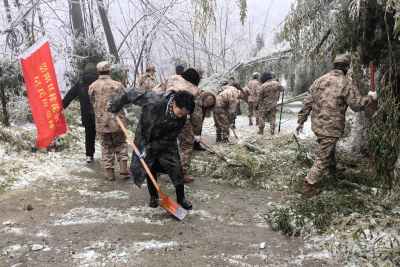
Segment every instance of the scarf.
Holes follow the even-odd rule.
[[[167,104],[166,114],[168,118],[175,120],[176,120],[180,119],[174,115],[173,110],[172,102],[173,102],[175,96],[173,95],[172,95]]]

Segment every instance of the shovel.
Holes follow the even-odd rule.
[[[281,126],[282,113],[283,109],[283,105],[284,95],[284,91],[282,94],[282,101],[280,113],[280,118],[279,123],[278,132],[280,132]]]
[[[211,147],[204,142],[204,141],[200,136],[200,141],[203,145],[214,153],[220,158],[226,162],[227,162],[226,158],[216,151]]]
[[[232,130],[236,139],[238,139],[238,137],[233,127],[231,127]]]
[[[162,200],[161,199],[160,205],[168,212],[180,220],[183,220],[187,214],[187,211],[181,207],[175,202],[167,196],[165,196],[162,192],[148,167],[143,158],[140,158],[140,160],[147,173],[152,181],[158,192]],[[117,114],[115,117],[118,122],[118,123],[126,136],[133,149],[136,154],[136,155],[140,155],[140,153],[130,137],[126,129]]]

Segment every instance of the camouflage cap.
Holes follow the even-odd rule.
[[[350,56],[349,56],[345,54],[338,54],[340,55],[336,55],[334,62],[335,63],[345,63],[349,65],[351,64],[351,60]]]
[[[114,69],[114,65],[113,67],[108,61],[101,61],[103,62],[99,62],[97,65],[97,70],[100,71],[111,71],[109,70]]]
[[[155,66],[153,65],[147,65],[146,67],[146,71],[151,71],[151,70],[155,71]]]
[[[254,72],[252,75],[253,78],[256,78],[260,76],[260,74],[258,72]]]

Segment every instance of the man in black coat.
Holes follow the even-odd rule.
[[[171,91],[161,92],[150,90],[146,91],[132,88],[128,88],[123,91],[109,104],[108,110],[110,113],[117,114],[122,109],[125,104],[131,103],[142,106],[142,113],[137,126],[134,142],[136,147],[140,150],[140,155],[133,155],[130,168],[131,174],[136,185],[140,188],[146,176],[149,193],[151,197],[149,206],[154,208],[158,206],[158,192],[146,172],[139,159],[143,158],[150,170],[154,178],[157,179],[157,172],[162,173],[167,173],[172,181],[176,189],[177,203],[186,209],[192,209],[192,204],[185,200],[184,189],[184,177],[178,149],[177,138],[186,122],[187,116],[190,112],[193,112],[195,104],[193,95],[186,91]]]
[[[86,157],[86,161],[90,164],[93,160],[93,156],[95,152],[95,138],[96,134],[95,125],[95,117],[93,107],[90,101],[88,93],[89,86],[95,81],[98,80],[99,75],[97,71],[96,66],[92,63],[88,63],[85,67],[81,80],[75,84],[75,86],[70,89],[62,100],[63,104],[63,108],[66,109],[73,100],[79,95],[79,99],[81,108],[81,116],[82,124],[85,128],[85,137]]]

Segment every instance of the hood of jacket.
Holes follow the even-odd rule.
[[[98,70],[88,70],[90,71],[85,71],[82,76],[82,80],[84,83],[88,83],[90,84],[97,80],[98,80],[99,76],[98,72],[96,71]]]

